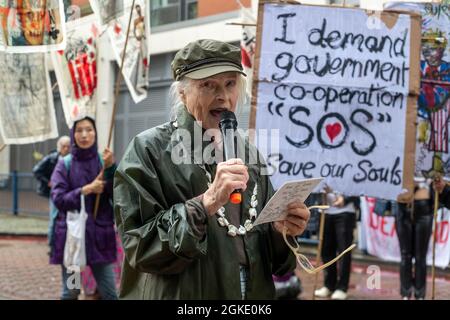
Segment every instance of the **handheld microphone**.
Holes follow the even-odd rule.
[[[237,128],[237,121],[234,113],[230,111],[225,111],[220,114],[220,118],[219,127],[221,131],[223,140],[224,151],[224,155],[225,161],[231,159],[236,158],[235,145],[235,131]],[[234,190],[230,196],[230,202],[234,204],[239,204],[242,200],[241,188],[236,190]]]

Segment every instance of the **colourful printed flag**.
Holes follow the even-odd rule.
[[[388,9],[411,11],[420,13],[422,17],[421,44],[421,86],[418,101],[417,131],[416,148],[415,175],[432,178],[437,174],[449,176],[450,172],[449,136],[450,116],[450,48],[449,44],[450,38],[450,4],[430,3],[406,3],[394,1],[385,4],[383,8]]]
[[[64,9],[62,0],[0,0],[0,51],[20,53],[33,52],[43,52],[54,51],[64,49],[65,45],[65,22]]]

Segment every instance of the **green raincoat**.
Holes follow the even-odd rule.
[[[197,123],[184,106],[177,108],[177,120],[148,130],[138,135],[131,141],[115,174],[114,188],[115,216],[124,247],[125,257],[122,274],[120,295],[121,299],[241,299],[240,274],[236,247],[224,227],[218,225],[217,216],[208,217],[202,203],[197,197],[206,191],[208,180],[204,171],[198,164],[175,164],[171,157],[173,149],[184,144],[186,157],[193,158],[194,148],[181,139],[176,130],[184,129],[193,134]],[[272,275],[283,275],[295,269],[295,257],[284,243],[282,236],[269,224],[257,225],[243,237],[248,266],[247,299],[273,299],[275,292]],[[262,164],[248,164],[249,178],[247,189],[243,193],[243,201],[241,205],[241,226],[248,217],[252,192],[256,183],[258,184],[257,209],[259,213],[274,193],[268,176],[259,174]],[[254,157],[257,153],[256,148],[244,142],[247,153]],[[214,179],[216,164],[204,165]]]

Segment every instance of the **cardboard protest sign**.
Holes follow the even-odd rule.
[[[418,128],[416,139],[416,151],[415,176],[431,178],[436,174],[450,176],[449,132],[450,128],[450,50],[449,42],[450,36],[450,5],[434,3],[406,3],[392,2],[385,5],[385,9],[396,10],[407,10],[420,13],[422,17],[421,56],[420,66],[421,70],[421,89],[418,101],[418,114],[417,118]]]
[[[0,51],[20,53],[29,52],[43,52],[59,50],[63,49],[65,45],[65,21],[63,5],[61,0],[0,0]]]
[[[149,4],[148,0],[136,0],[133,8],[131,8],[132,1],[126,0],[125,5],[124,15],[118,19],[110,22],[107,30],[111,43],[116,61],[120,68],[122,57],[122,53],[124,50],[130,11],[134,12],[133,13],[124,64],[122,72],[123,76],[134,102],[138,103],[147,97],[150,56],[149,48],[150,42],[150,33]]]
[[[0,134],[6,144],[23,144],[37,142],[58,137],[58,133],[49,76],[46,63],[45,54],[41,53],[16,54],[0,53]]]
[[[394,200],[401,192],[412,191],[413,187],[415,101],[419,91],[420,16],[415,14],[377,13],[373,18],[364,10],[352,8],[342,8],[293,4],[282,4],[272,1],[262,1],[259,7],[255,72],[250,127],[259,130],[267,130],[279,134],[278,150],[273,151],[269,148],[260,149],[269,166],[273,171],[272,181],[276,189],[286,181],[323,176],[331,188],[349,195],[367,195]],[[369,19],[379,19],[379,27],[374,28]]]
[[[59,88],[62,104],[67,125],[70,129],[74,122],[82,117],[89,116],[95,119],[96,114],[97,94],[97,56],[98,26],[94,16],[88,16],[74,21],[68,22],[67,41],[67,45],[65,50],[52,53],[52,59]]]

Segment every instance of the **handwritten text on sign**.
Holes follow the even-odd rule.
[[[264,21],[260,56],[256,129],[280,129],[280,152],[264,154],[270,166],[278,170],[272,178],[275,188],[290,180],[323,176],[330,187],[350,195],[366,194],[393,200],[402,191],[402,184],[405,138],[405,122],[409,81],[410,16],[401,14],[392,28],[387,28],[382,22],[379,29],[369,29],[367,25],[367,15],[363,10],[294,5],[279,5],[265,4],[264,9]]]

